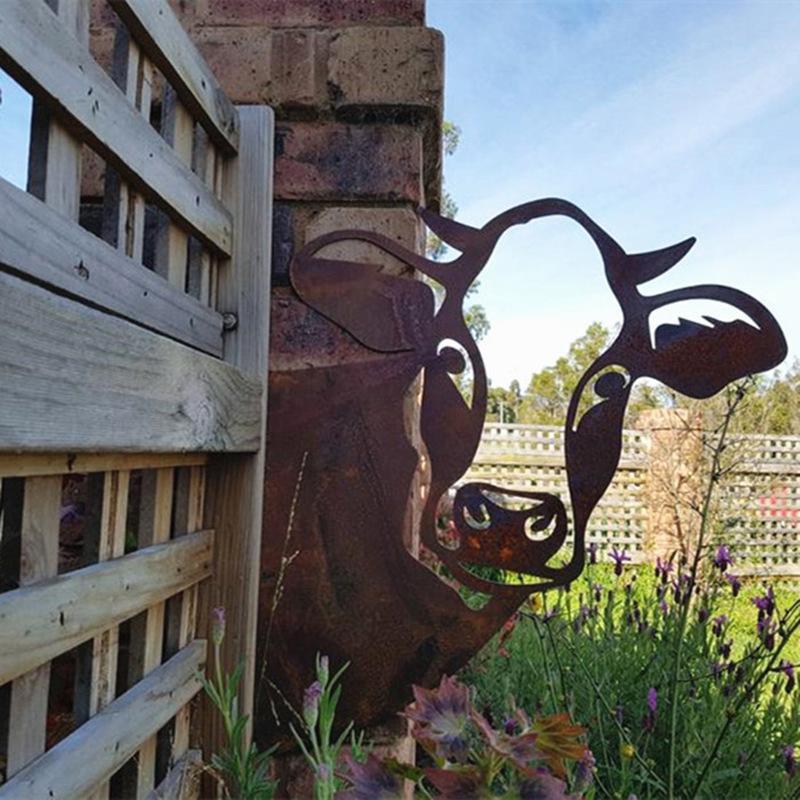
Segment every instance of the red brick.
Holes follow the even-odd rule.
[[[332,35],[328,57],[328,77],[337,107],[350,106],[405,106],[428,109],[440,116],[443,99],[443,37],[439,31],[429,28],[360,28],[341,29]]]
[[[235,26],[263,25],[273,27],[335,27],[355,25],[423,25],[425,20],[425,0],[204,0],[207,9],[203,12],[197,11],[197,19],[200,24]]]
[[[305,108],[318,108],[328,104],[325,70],[327,46],[325,35],[312,30],[273,30],[262,27],[206,28],[197,28],[194,35],[196,44],[229,97],[236,103],[268,104],[278,109]]]
[[[360,200],[421,202],[422,139],[419,133],[405,126],[286,123],[276,127],[275,195],[277,199],[356,201]]]

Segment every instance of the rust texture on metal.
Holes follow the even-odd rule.
[[[668,271],[691,249],[694,238],[661,250],[630,255],[582,210],[562,199],[542,199],[512,208],[478,229],[420,210],[426,225],[461,255],[446,264],[430,260],[379,234],[354,230],[331,233],[312,241],[296,254],[290,272],[293,290],[276,300],[273,321],[260,629],[261,659],[268,658],[258,695],[258,730],[274,736],[277,717],[287,718],[286,700],[298,707],[318,650],[339,663],[349,661],[340,717],[364,725],[387,719],[407,702],[410,684],[430,684],[462,667],[531,593],[572,582],[584,568],[586,524],[608,486],[620,460],[624,412],[635,380],[648,377],[693,398],[707,398],[738,378],[775,367],[786,355],[786,342],[774,317],[757,299],[730,287],[699,285],[652,295],[643,294],[638,286]],[[478,446],[486,413],[487,379],[482,357],[465,321],[462,307],[466,292],[486,264],[502,234],[511,227],[554,214],[571,218],[585,230],[599,251],[610,287],[621,308],[623,321],[616,339],[582,376],[572,396],[564,426],[571,514],[556,495],[507,491],[487,483],[466,483],[456,490],[453,502],[455,537],[445,541],[436,529],[439,502],[467,471]],[[667,305],[695,299],[720,301],[736,308],[749,321],[660,324],[651,338],[651,314]],[[326,247],[351,241],[368,242],[376,254],[397,259],[442,286],[444,298],[437,309],[434,291],[424,282],[387,273],[380,266],[324,256]],[[453,578],[446,580],[408,551],[406,534],[418,505],[420,543]],[[422,399],[418,410],[423,456],[411,443],[407,401],[422,375]],[[452,581],[488,596],[482,609],[469,609]],[[486,578],[487,567],[520,573],[521,584],[500,584]],[[423,499],[413,487],[421,457],[425,458],[427,489]],[[471,399],[465,400],[452,378],[467,371],[472,381]],[[279,575],[281,596],[274,606]],[[562,551],[571,530],[569,553]]]

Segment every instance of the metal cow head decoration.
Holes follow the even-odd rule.
[[[693,398],[708,398],[733,380],[774,367],[786,356],[786,343],[776,320],[759,301],[733,288],[700,285],[648,297],[638,287],[673,267],[692,247],[694,239],[652,253],[628,254],[579,208],[561,199],[543,199],[512,208],[478,230],[421,210],[426,225],[462,255],[447,264],[431,261],[378,234],[350,230],[324,235],[299,250],[291,266],[291,283],[299,299],[282,301],[293,309],[273,331],[266,506],[260,641],[267,644],[268,676],[281,693],[258,687],[261,732],[269,731],[285,697],[297,704],[317,650],[349,662],[342,716],[364,725],[387,718],[407,701],[410,683],[430,683],[463,665],[531,592],[570,583],[584,565],[584,537],[590,515],[611,481],[620,458],[624,412],[635,380],[647,376]],[[480,353],[465,323],[462,306],[466,292],[486,264],[501,235],[512,226],[550,215],[565,215],[580,224],[599,249],[610,286],[621,307],[624,321],[616,340],[583,375],[573,393],[565,425],[565,450],[572,520],[558,496],[534,492],[510,492],[485,483],[466,483],[457,490],[453,506],[457,541],[442,542],[437,535],[436,514],[440,498],[467,472],[478,446],[486,413],[487,378]],[[429,285],[382,272],[379,265],[323,257],[325,247],[350,240],[364,241],[429,277],[445,290],[439,309]],[[686,321],[657,327],[651,337],[651,314],[665,306],[689,299],[717,300],[731,305],[750,320],[725,323],[708,318],[708,326]],[[454,589],[408,552],[404,539],[422,495],[420,539],[458,582],[491,597],[481,610],[469,610]],[[428,491],[413,483],[420,457],[409,440],[408,395],[421,374],[423,385],[419,424],[427,459]],[[498,584],[478,576],[478,567],[502,568],[521,574],[520,584]],[[473,379],[472,400],[466,402],[451,378],[469,368]],[[334,345],[323,329],[331,323],[349,334],[346,345]],[[282,561],[284,565],[281,599],[271,613]],[[572,553],[559,553],[571,528],[573,536]],[[278,545],[291,520],[291,534],[283,549]]]

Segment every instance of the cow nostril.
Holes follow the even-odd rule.
[[[525,537],[532,541],[545,541],[551,534],[549,528],[549,524],[552,518],[535,516],[532,516],[525,519],[524,526]]]
[[[470,528],[477,530],[485,530],[489,528],[491,524],[491,519],[485,504],[481,504],[478,508],[480,519],[477,518],[472,514],[467,506],[463,506],[463,516],[466,523]]]

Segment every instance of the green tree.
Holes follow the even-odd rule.
[[[587,329],[585,334],[572,343],[566,356],[562,356],[552,365],[533,374],[526,393],[521,402],[520,421],[525,423],[559,425],[564,422],[572,393],[582,375],[591,364],[608,346],[611,340],[611,332],[599,322],[594,322]]]

